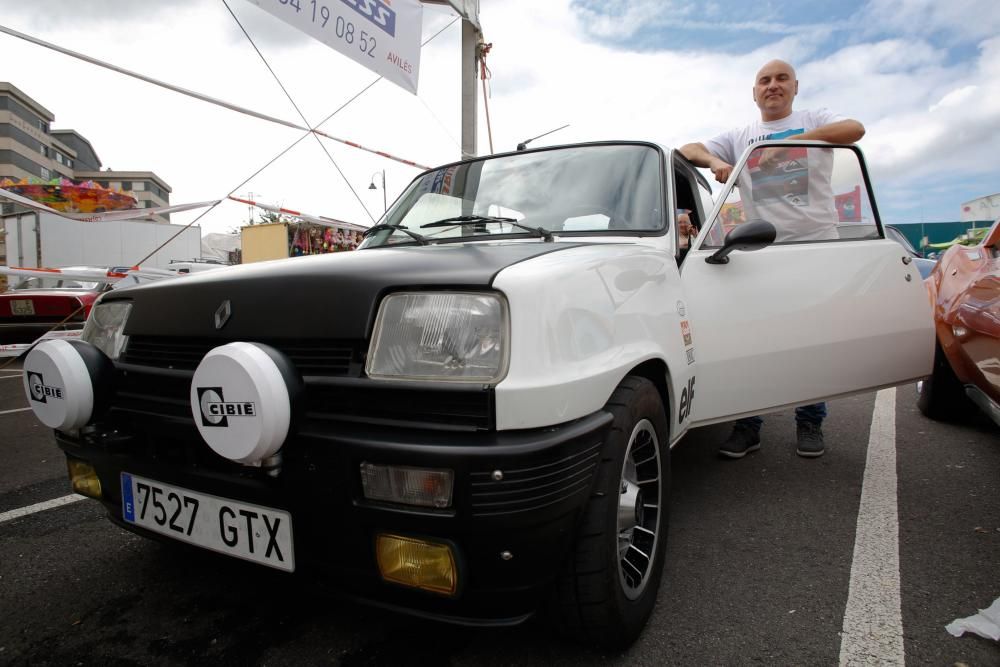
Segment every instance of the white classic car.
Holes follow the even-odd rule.
[[[107,293],[95,308],[80,342],[52,341],[36,347],[24,363],[26,391],[38,417],[52,428],[69,461],[74,489],[104,502],[111,520],[142,535],[160,535],[321,581],[365,601],[451,622],[512,625],[544,609],[569,635],[604,646],[623,646],[637,638],[653,608],[663,570],[669,498],[670,452],[688,428],[912,381],[930,373],[935,335],[926,291],[906,252],[883,234],[860,150],[812,142],[759,143],[742,158],[715,204],[706,180],[675,151],[644,142],[608,142],[555,147],[471,159],[425,172],[413,181],[357,251],[267,262]],[[680,240],[676,223],[679,209],[687,209],[699,235]]]

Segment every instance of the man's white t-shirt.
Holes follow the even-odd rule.
[[[793,147],[776,163],[765,169],[758,164],[759,152],[750,158],[738,178],[745,220],[765,220],[774,224],[778,231],[777,242],[837,239],[838,216],[831,184],[833,153],[830,149]],[[747,147],[759,141],[788,138],[846,118],[825,109],[794,111],[780,120],[767,122],[758,120],[746,126],[735,128],[706,141],[704,145],[712,154],[733,166]]]

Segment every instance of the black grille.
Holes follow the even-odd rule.
[[[337,420],[419,427],[443,428],[454,430],[490,430],[493,425],[493,390],[478,387],[461,390],[391,387],[374,382],[369,386],[311,386],[307,388],[306,410],[309,420]]]
[[[192,415],[189,396],[191,381],[191,373],[180,376],[168,376],[129,372],[119,373],[113,405],[115,409],[144,416],[156,416],[170,419],[192,421]]]
[[[487,516],[506,515],[536,510],[565,501],[588,492],[593,474],[600,460],[601,443],[597,442],[580,451],[567,454],[556,460],[517,469],[505,469],[499,461],[496,467],[503,470],[503,480],[493,480],[492,471],[471,472],[471,502],[474,516]]]
[[[490,429],[493,425],[493,390],[473,386],[465,390],[434,389],[425,387],[395,387],[355,380],[346,385],[306,382],[304,401],[305,421],[300,431],[320,437],[332,421],[342,421],[399,426],[469,431]],[[113,405],[116,410],[143,416],[154,416],[173,421],[191,422],[190,391],[192,371],[157,371],[146,373],[133,368],[119,371]]]
[[[357,354],[359,347],[355,342],[321,339],[300,339],[295,341],[282,340],[278,341],[267,340],[247,341],[262,343],[275,348],[287,355],[302,375],[335,376],[359,375],[360,371],[360,360]],[[211,338],[186,338],[138,335],[130,337],[122,362],[132,365],[179,370],[194,370],[208,351],[229,341]]]

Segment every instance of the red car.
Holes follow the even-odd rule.
[[[925,415],[938,419],[956,419],[968,413],[973,402],[1000,426],[1000,220],[997,220],[983,240],[976,246],[954,245],[945,252],[926,281],[934,312],[937,341],[933,375],[921,384],[918,406]]]
[[[60,331],[81,329],[97,297],[110,288],[112,283],[108,281],[88,281],[69,278],[52,269],[52,277],[29,276],[25,277],[11,277],[13,287],[0,295],[0,345],[6,345],[30,343],[54,328]],[[66,272],[81,270],[81,266],[62,269]],[[95,271],[87,267],[86,271]],[[36,272],[45,270],[32,269]]]

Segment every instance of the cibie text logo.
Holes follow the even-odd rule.
[[[47,399],[50,398],[62,400],[64,398],[63,389],[58,387],[53,387],[45,385],[43,377],[40,373],[32,372],[27,373],[30,398],[35,401],[42,403],[47,403]]]
[[[380,0],[340,0],[391,36],[395,37],[395,30],[396,14],[387,3]]]
[[[197,389],[203,426],[210,427],[228,427],[230,417],[256,417],[256,407],[254,403],[245,401],[237,402],[225,402],[222,387],[200,387]]]

